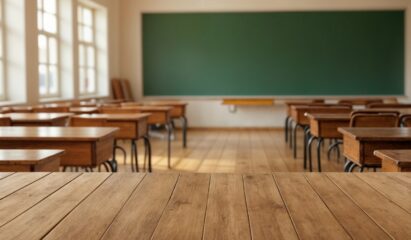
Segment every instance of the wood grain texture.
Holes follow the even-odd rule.
[[[209,198],[208,201],[206,219],[204,229],[204,239],[251,239],[250,230],[247,211],[242,178],[240,175],[232,175],[214,174],[211,178]]]
[[[85,198],[105,180],[111,174],[103,173],[98,174],[84,174],[77,178],[45,200],[40,203],[34,208],[30,209],[13,220],[0,228],[0,236],[4,239],[38,239],[44,236],[65,216],[71,211]],[[22,226],[26,226],[22,230]]]
[[[328,175],[334,183],[340,187],[359,207],[392,237],[395,239],[407,239],[411,234],[411,228],[403,226],[410,226],[411,222],[411,215],[406,211],[390,200],[384,197],[384,196],[367,184],[359,181],[351,176],[352,175],[331,173]]]
[[[74,179],[80,175],[80,173],[53,173],[41,179],[40,179],[10,195],[0,201],[0,226],[2,226],[6,223],[18,216],[32,207]]]
[[[203,229],[207,203],[207,202],[203,200],[208,198],[210,183],[210,176],[201,174],[182,174],[180,177],[170,201],[165,210],[157,227],[152,239],[172,239],[179,240],[188,239],[186,240],[195,239],[201,239],[203,235]],[[174,231],[177,229],[184,229],[184,231]]]
[[[296,230],[300,238],[305,239],[351,239],[348,234],[335,218],[321,199],[316,193],[303,175],[299,174],[289,174],[279,173],[274,175],[280,191],[283,198],[286,203],[288,210],[296,227]]]
[[[251,231],[253,239],[298,239],[298,237],[288,212],[275,183],[272,175],[266,174],[268,175],[248,175],[244,176],[244,185]]]
[[[0,183],[0,199],[1,199],[14,192],[18,190],[47,175],[49,174],[47,173],[35,173],[27,174],[21,173],[17,173],[1,180]]]
[[[360,207],[359,207],[346,195],[325,175],[314,173],[316,174],[307,174],[306,176],[310,184],[330,210],[338,221],[350,235],[354,239],[388,239],[389,237],[375,222],[364,213]]]
[[[120,174],[122,175],[113,174],[95,191],[50,232],[45,239],[100,239],[110,225],[117,214],[121,209],[136,187],[144,177],[144,174]]]
[[[171,195],[174,190],[178,177],[176,174],[164,174],[162,175],[155,174],[151,175],[147,175],[127,202],[103,237],[102,239],[151,239],[154,231],[163,213],[164,209],[167,205]]]

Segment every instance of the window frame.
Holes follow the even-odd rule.
[[[38,57],[38,76],[40,76],[40,71],[39,69],[41,65],[45,65],[47,69],[46,80],[46,94],[42,94],[40,91],[40,78],[39,81],[39,85],[38,90],[40,99],[57,98],[61,97],[62,92],[61,85],[62,87],[61,80],[61,62],[60,55],[61,57],[60,47],[61,43],[60,38],[60,11],[59,0],[56,0],[56,11],[55,15],[56,21],[56,33],[51,33],[44,30],[45,25],[44,24],[44,14],[51,14],[44,10],[44,0],[39,0],[43,2],[42,3],[43,7],[40,9],[38,5],[36,6],[37,22],[37,35],[38,39],[42,34],[46,37],[47,41],[47,47],[46,45],[47,53],[47,59],[46,63],[40,63],[40,54]],[[57,93],[50,93],[50,88],[48,79],[50,72],[50,67],[56,67],[57,79],[56,78],[57,89]],[[49,38],[54,38],[56,42],[57,46],[56,50],[57,58],[57,64],[50,64]],[[43,18],[43,29],[40,30],[38,22],[39,12],[40,12]],[[38,52],[39,50],[39,46],[37,46]]]
[[[77,8],[77,30],[78,38],[77,36],[78,66],[78,86],[79,96],[84,97],[92,96],[96,96],[98,93],[99,80],[98,79],[98,52],[97,54],[98,47],[96,39],[96,10],[95,8],[84,3],[79,2]],[[80,19],[79,15],[80,9],[87,9],[91,11],[92,15],[92,27],[91,25],[92,33],[92,41],[90,42],[85,41],[82,39],[80,39],[80,30],[84,27],[91,27],[84,24]],[[84,92],[81,91],[81,86],[82,81],[80,72],[83,71],[85,76],[87,76],[88,72],[91,68],[94,72],[94,84],[95,88],[93,92],[88,92],[86,88]],[[88,55],[87,50],[90,46],[94,51],[94,66],[90,67],[88,64]],[[83,65],[80,65],[80,47],[83,47],[84,50],[83,55],[84,62]]]
[[[1,49],[0,66],[1,66],[3,70],[1,74],[0,75],[0,84],[1,88],[0,93],[0,101],[4,101],[7,100],[7,73],[6,75],[7,67],[7,57],[5,52],[6,46],[6,39],[5,35],[6,35],[5,29],[6,29],[4,14],[5,12],[4,1],[0,0],[0,33]]]

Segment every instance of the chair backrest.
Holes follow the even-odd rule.
[[[397,127],[398,125],[398,115],[394,114],[386,113],[381,113],[379,114],[356,114],[351,117],[350,126],[351,127],[372,127],[376,128],[381,127]]]
[[[400,114],[400,112],[399,111],[391,110],[379,110],[377,111],[369,109],[363,109],[361,110],[356,110],[352,112],[351,113],[351,117],[358,114],[395,114],[398,118]]]
[[[81,118],[73,117],[75,118],[71,118],[71,120],[70,125],[74,127],[102,127],[106,126],[106,122],[108,122],[104,119],[99,119],[85,118]]]
[[[0,126],[12,126],[12,123],[10,118],[6,117],[0,117]]]
[[[139,110],[134,108],[128,107],[130,108],[105,108],[103,107],[99,109],[99,112],[103,114],[132,114],[141,113],[141,110]]]
[[[399,126],[402,127],[411,127],[411,114],[404,114],[406,115],[402,115],[399,120]]]
[[[125,99],[125,94],[124,94],[121,82],[121,79],[112,79],[111,81],[111,85],[113,97],[115,99]]]
[[[367,105],[367,108],[379,108],[377,109],[384,108],[388,108],[392,109],[399,108],[411,108],[411,104],[392,103],[374,103]]]
[[[70,112],[70,107],[35,107],[34,109],[33,107],[33,112],[38,113],[66,113]]]

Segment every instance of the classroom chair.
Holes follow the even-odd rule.
[[[411,127],[411,114],[404,114],[406,115],[402,115],[400,118],[398,124],[399,122],[398,126],[401,127]]]
[[[358,114],[369,114],[373,115],[386,114],[395,114],[398,118],[400,114],[400,112],[399,111],[391,110],[378,110],[378,112],[371,110],[364,109],[360,110],[356,110],[352,112],[351,113],[351,117]]]
[[[411,108],[411,104],[392,103],[391,103],[372,103],[367,105],[367,108],[376,108],[380,109],[385,108],[393,109],[400,108]]]

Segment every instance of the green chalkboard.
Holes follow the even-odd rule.
[[[277,12],[245,13],[151,13],[143,14],[143,63],[144,96],[283,96],[290,95],[404,95],[404,52],[405,46],[404,11],[326,11],[324,12]]]

